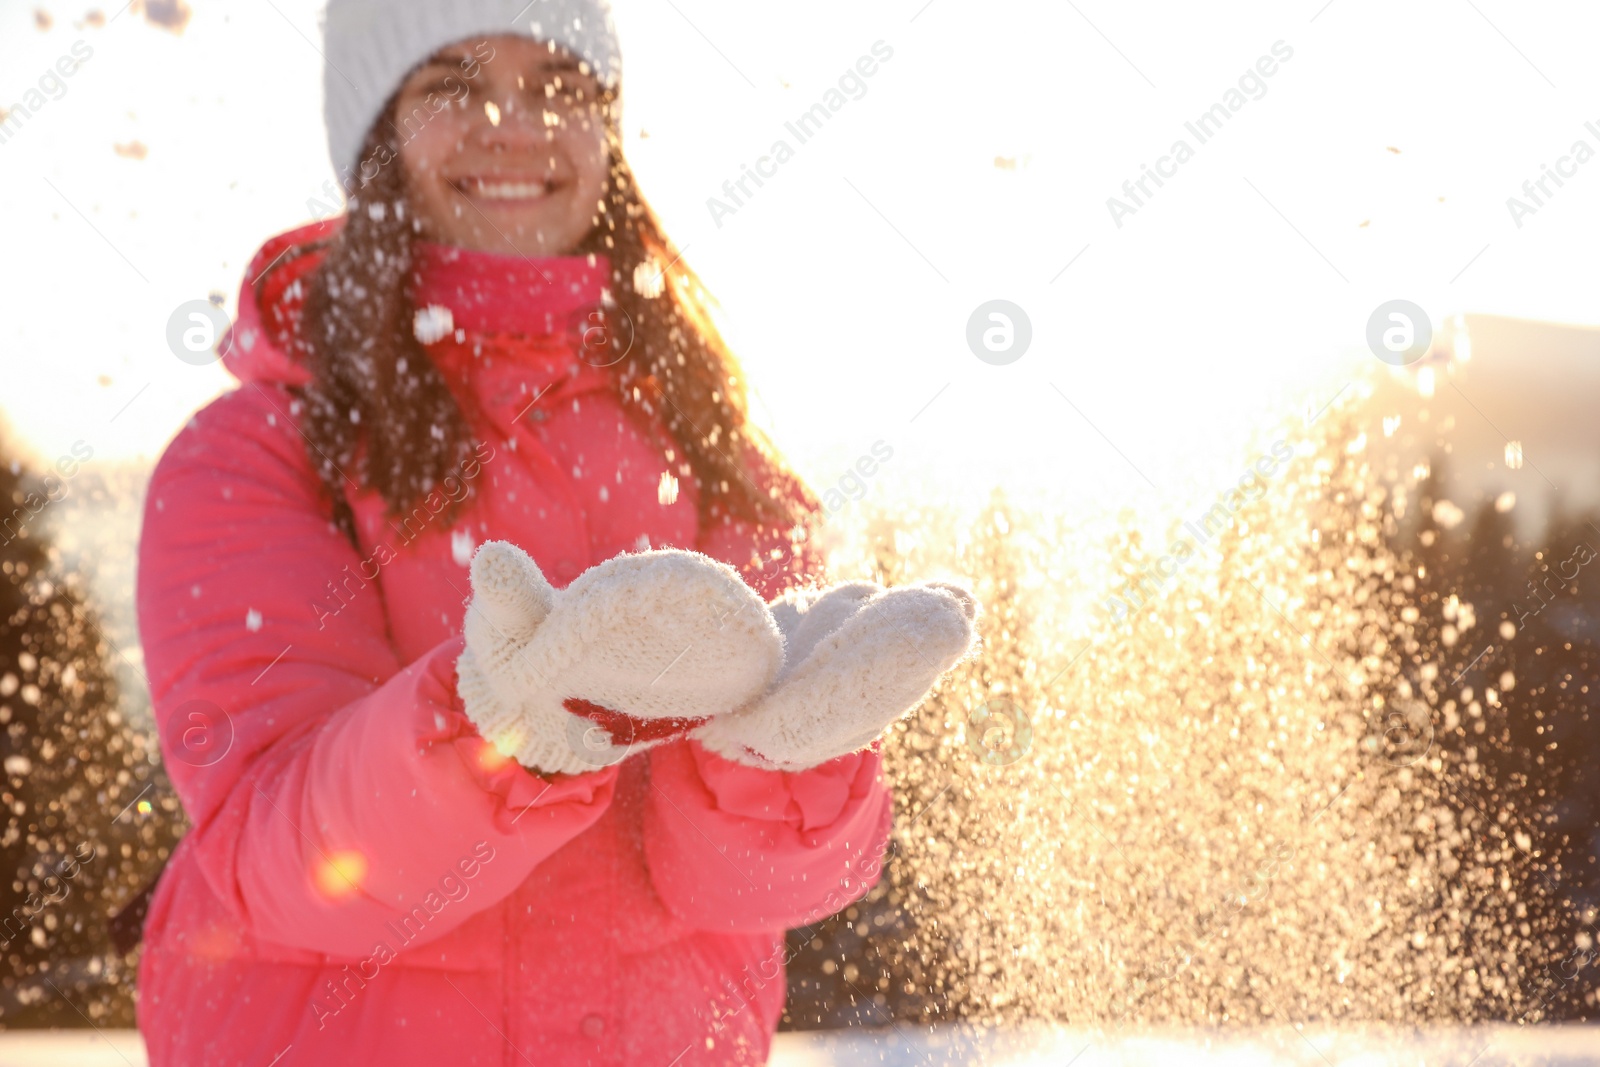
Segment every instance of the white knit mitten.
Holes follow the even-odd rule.
[[[930,583],[886,590],[870,582],[852,582],[815,594],[791,594],[771,604],[770,612],[785,636],[785,663],[771,688],[752,706],[715,718],[689,735],[723,757],[763,769],[802,770],[865,747],[897,719],[921,703],[938,679],[968,653],[974,643],[978,601],[958,586]]]
[[[529,555],[508,542],[486,542],[471,561],[472,597],[465,620],[466,647],[457,664],[458,690],[469,719],[501,753],[538,772],[576,774],[594,770],[701,726],[707,718],[747,704],[767,689],[782,663],[782,638],[767,608],[731,567],[694,552],[667,550],[621,555],[586,571],[563,590],[553,590]]]

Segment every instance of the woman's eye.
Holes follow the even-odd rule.
[[[448,78],[442,77],[426,81],[414,86],[413,91],[418,95],[426,96],[431,94],[450,95],[452,91],[452,86]]]
[[[569,78],[558,76],[544,82],[542,86],[543,97],[546,101],[573,106],[592,100],[595,94],[586,86]]]

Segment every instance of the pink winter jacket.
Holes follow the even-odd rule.
[[[164,452],[149,485],[138,568],[138,618],[166,765],[193,825],[161,878],[146,925],[138,1015],[153,1067],[689,1065],[764,1062],[784,1001],[784,933],[858,900],[876,878],[892,810],[877,751],[868,749],[800,774],[754,771],[680,739],[591,774],[543,778],[497,756],[463,714],[454,679],[472,549],[491,538],[522,545],[558,587],[616,553],[648,546],[694,548],[736,565],[764,598],[777,595],[797,571],[775,539],[732,521],[700,528],[696,485],[664,456],[670,442],[620,403],[606,373],[575,359],[577,337],[606,277],[606,262],[570,257],[529,261],[424,245],[418,302],[451,308],[453,330],[428,350],[462,398],[480,451],[445,488],[477,490],[450,528],[437,493],[402,521],[386,519],[380,497],[346,483],[360,547],[334,525],[296,422],[306,370],[290,353],[306,276],[339,219],[275,237],[249,265],[225,359],[242,386],[201,409]],[[681,478],[675,501],[661,484],[669,468]],[[506,301],[507,278],[524,291]]]

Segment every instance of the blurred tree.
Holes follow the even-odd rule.
[[[1424,648],[1445,649],[1440,677],[1429,686],[1446,714],[1436,718],[1447,787],[1442,797],[1472,834],[1479,854],[1496,853],[1504,877],[1495,885],[1469,887],[1467,906],[1460,909],[1465,948],[1504,940],[1494,927],[1517,927],[1532,934],[1526,951],[1497,976],[1522,990],[1516,1022],[1586,1021],[1594,1016],[1600,963],[1595,947],[1600,906],[1600,718],[1593,713],[1600,681],[1600,516],[1566,514],[1558,498],[1537,524],[1536,545],[1518,540],[1509,502],[1484,501],[1469,519],[1444,494],[1443,458],[1435,457],[1421,485],[1418,518],[1394,533],[1395,549],[1421,563],[1415,595]],[[1495,977],[1496,967],[1480,959],[1486,977]]]
[[[0,500],[6,509],[0,540],[0,794],[6,808],[0,850],[0,1029],[133,1025],[133,961],[113,949],[107,923],[111,912],[136,894],[146,872],[171,852],[175,819],[149,819],[150,811],[163,809],[172,795],[157,762],[155,739],[131,729],[120,713],[108,660],[111,651],[77,575],[63,573],[60,556],[48,539],[48,523],[73,485],[58,478],[39,479],[17,462],[0,461]]]

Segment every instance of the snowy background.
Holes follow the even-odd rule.
[[[837,485],[878,440],[895,453],[861,492],[873,500],[981,501],[995,485],[1107,514],[1127,505],[1170,521],[1233,480],[1276,424],[1313,414],[1356,380],[1382,370],[1365,345],[1366,320],[1380,303],[1401,297],[1422,306],[1442,332],[1462,313],[1599,325],[1600,159],[1587,164],[1519,227],[1506,204],[1583,138],[1600,151],[1600,76],[1590,54],[1600,23],[1594,4],[1352,0],[1214,5],[996,2],[817,3],[756,8],[719,0],[618,0],[625,59],[627,151],[670,233],[724,306],[724,327],[752,380],[754,413],[819,492]],[[177,306],[215,293],[233,313],[244,264],[266,238],[326,211],[329,168],[320,114],[322,71],[314,0],[202,3],[175,19],[168,4],[99,9],[9,0],[0,5],[0,108],[24,99],[64,56],[93,52],[0,147],[0,192],[12,206],[0,272],[6,386],[0,404],[19,452],[46,466],[80,442],[94,457],[47,520],[102,593],[126,683],[139,654],[131,622],[132,547],[145,471],[191,413],[233,382],[219,364],[195,367],[174,357],[165,335]],[[1576,503],[1597,495],[1600,440],[1573,406],[1600,360],[1600,334],[1568,331],[1563,352],[1531,344],[1513,322],[1481,357],[1477,407],[1492,397],[1490,443],[1555,434],[1530,453]],[[715,217],[707,202],[735,179],[881,40],[894,57],[733,216]],[[1031,321],[1031,348],[1005,367],[979,361],[966,341],[969,316],[996,298],[1016,303]],[[1206,144],[1185,130],[1279,43],[1293,54]],[[1106,203],[1183,137],[1196,154],[1120,227]],[[1524,498],[1546,489],[1528,470]]]
[[[1232,482],[1284,422],[1305,422],[1356,383],[1375,382],[1380,404],[1420,384],[1374,361],[1364,335],[1375,307],[1399,298],[1421,305],[1442,338],[1471,335],[1474,352],[1434,405],[1468,495],[1585,504],[1600,499],[1600,424],[1590,411],[1600,380],[1600,157],[1580,165],[1520,227],[1506,203],[1584,142],[1600,152],[1600,9],[1580,2],[1317,0],[1216,5],[942,0],[754,6],[723,0],[616,0],[626,66],[626,144],[645,193],[724,309],[723,328],[750,373],[757,416],[819,492],[832,487],[880,439],[895,453],[866,487],[867,503],[979,501],[998,485],[1020,498],[1049,497],[1071,518],[1136,510],[1161,522],[1186,516]],[[245,263],[267,237],[311,219],[330,177],[320,117],[321,68],[313,0],[201,0],[179,25],[157,25],[172,0],[120,9],[0,0],[0,109],[41,88],[47,101],[0,145],[0,190],[9,204],[0,339],[7,377],[0,404],[16,452],[43,468],[81,442],[94,454],[44,519],[70,566],[93,582],[130,719],[139,723],[145,699],[131,605],[137,521],[148,467],[192,412],[232,384],[220,365],[190,366],[167,347],[167,321],[179,304],[217,294],[231,314]],[[865,87],[746,204],[719,222],[706,203],[761,155],[879,41],[894,51]],[[1390,1047],[1283,1029],[1265,1043],[1229,1039],[1216,1062],[1378,1062]],[[966,337],[974,309],[996,299],[1018,305],[1031,323],[1031,347],[1004,367],[979,360]],[[1293,52],[1216,136],[1201,146],[1186,129],[1277,46]],[[1106,204],[1184,137],[1196,153],[1120,227]],[[1426,1063],[1511,1063],[1535,1050],[1510,1035],[1469,1050],[1472,1037],[1415,1054]],[[784,1039],[785,1063],[916,1062],[892,1052]],[[1092,1047],[1081,1063],[1173,1061],[1174,1045]],[[60,83],[48,74],[75,47],[93,54]]]

